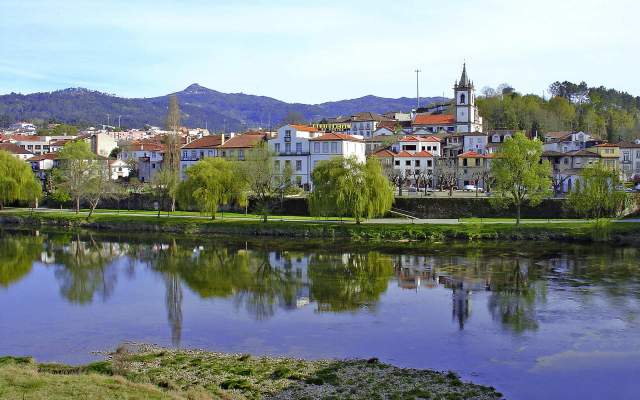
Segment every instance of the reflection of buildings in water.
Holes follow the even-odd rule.
[[[403,289],[417,290],[421,287],[428,288],[433,288],[438,285],[436,277],[433,271],[433,258],[429,257],[412,255],[397,256],[395,269],[399,287]]]
[[[181,341],[182,323],[182,306],[183,294],[180,279],[176,274],[167,274],[164,276],[165,286],[165,299],[167,311],[167,318],[170,326],[171,334],[171,339],[173,346],[178,347]]]
[[[298,283],[295,295],[295,303],[289,305],[285,304],[281,305],[286,309],[295,308],[302,308],[310,303],[310,294],[308,280],[308,274],[309,256],[303,253],[284,251],[274,251],[269,253],[269,263],[272,268],[280,270],[284,272],[284,277],[286,280]]]

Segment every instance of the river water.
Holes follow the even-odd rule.
[[[0,235],[0,355],[31,355],[40,361],[83,363],[99,358],[92,351],[110,349],[125,341],[152,343],[166,346],[311,358],[376,358],[399,366],[457,371],[465,379],[495,387],[511,399],[640,399],[640,251],[636,248],[525,243],[439,243],[397,251],[377,251],[375,246],[350,246],[343,243],[301,241],[297,239],[262,240],[221,237],[188,237],[81,234],[3,231]]]

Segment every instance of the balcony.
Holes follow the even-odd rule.
[[[280,156],[306,156],[310,155],[310,152],[306,151],[283,151],[276,153]]]

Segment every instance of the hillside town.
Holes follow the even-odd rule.
[[[273,131],[265,130],[214,133],[202,128],[179,128],[181,177],[187,169],[203,158],[216,157],[242,161],[252,148],[264,143],[271,151],[276,172],[291,169],[292,184],[306,191],[312,191],[311,174],[319,161],[339,157],[346,158],[353,157],[362,162],[369,157],[376,157],[382,164],[385,172],[400,195],[422,192],[428,194],[438,190],[477,192],[491,192],[490,164],[501,145],[518,131],[503,129],[485,130],[476,102],[476,89],[464,65],[460,76],[453,88],[453,98],[450,102],[405,111],[393,111],[382,114],[366,111],[349,116],[322,119],[309,124],[297,123],[286,124]],[[80,130],[76,135],[38,135],[36,125],[19,121],[0,133],[0,148],[27,162],[45,187],[47,174],[59,165],[58,153],[69,141],[86,141],[97,157],[107,163],[113,180],[126,180],[135,176],[142,183],[150,183],[165,162],[166,145],[163,139],[171,132],[157,127],[142,129],[121,130],[108,126]],[[558,196],[568,193],[580,178],[582,169],[599,161],[619,172],[622,181],[640,185],[640,140],[610,143],[587,132],[579,131],[541,132],[535,135],[543,144],[542,158],[548,160],[552,166],[553,193]],[[49,124],[49,130],[55,128],[56,124]]]

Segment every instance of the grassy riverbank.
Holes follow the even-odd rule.
[[[439,241],[451,239],[466,240],[546,240],[588,242],[592,241],[625,244],[640,244],[640,223],[634,222],[617,223],[608,221],[593,222],[572,220],[551,222],[546,220],[539,223],[525,223],[518,226],[513,223],[498,222],[480,223],[475,221],[458,224],[413,224],[409,222],[389,223],[369,223],[357,224],[349,222],[302,220],[261,222],[256,220],[238,219],[213,220],[184,215],[170,217],[164,216],[159,218],[152,215],[111,214],[103,213],[94,214],[88,222],[85,215],[68,212],[31,212],[23,210],[4,211],[0,216],[0,225],[27,227],[35,227],[50,226],[68,228],[84,228],[108,231],[133,232],[157,232],[195,234],[220,234],[233,235],[346,239],[369,242],[382,241]]]
[[[502,396],[493,388],[462,382],[455,373],[399,368],[381,363],[375,359],[338,361],[334,360],[308,361],[304,360],[215,353],[193,350],[172,350],[143,346],[132,352],[121,348],[104,361],[78,367],[58,364],[39,364],[28,358],[0,357],[0,399],[35,399],[44,398],[57,400],[83,398],[101,399],[335,399],[498,399]]]

